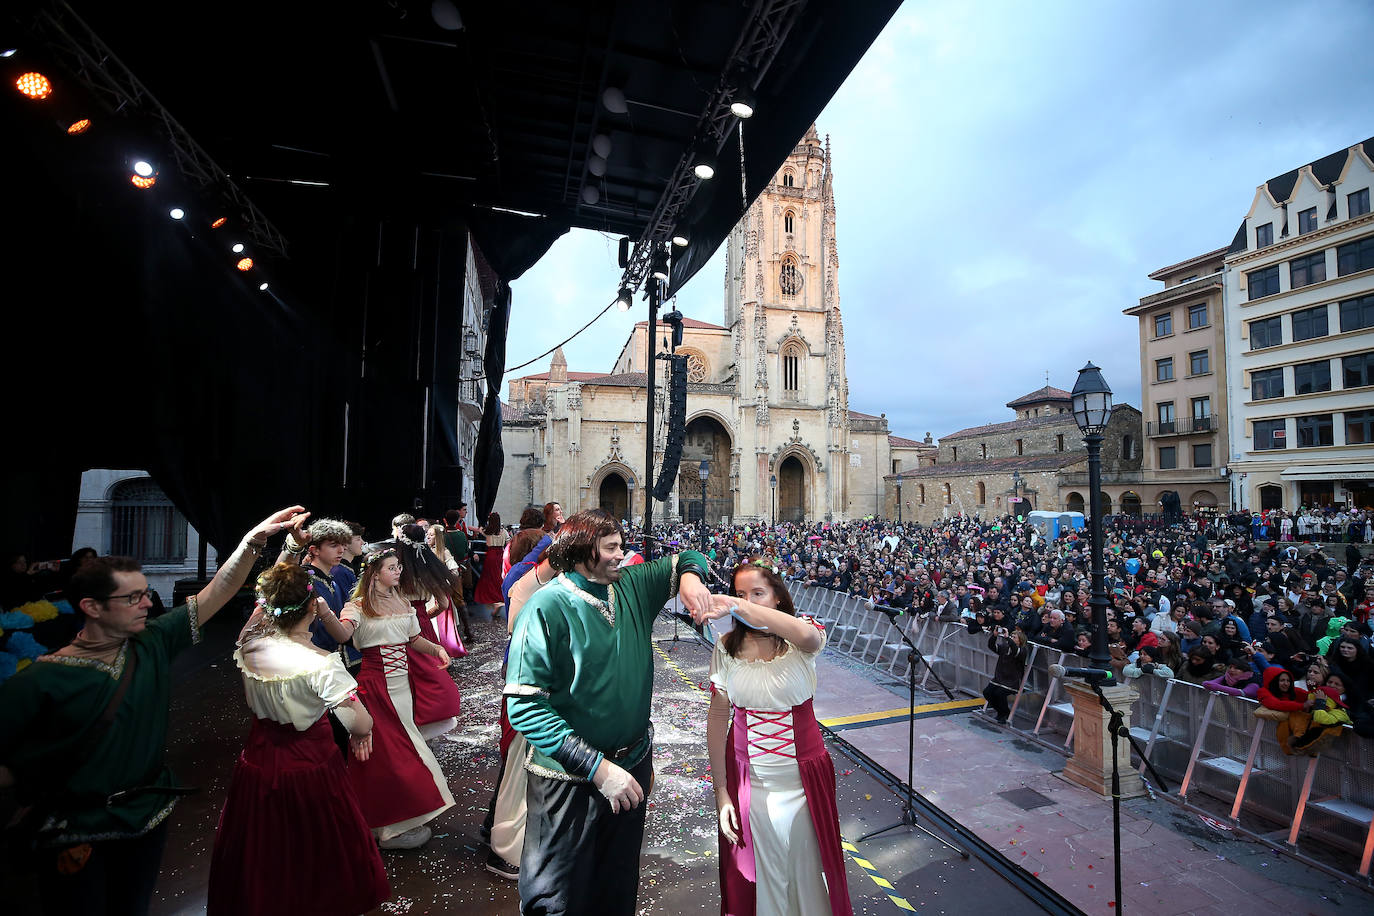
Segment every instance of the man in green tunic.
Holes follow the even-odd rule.
[[[159,868],[168,815],[182,793],[164,762],[171,690],[170,665],[177,653],[200,640],[200,629],[243,585],[269,536],[290,526],[304,511],[297,505],[273,514],[248,533],[208,586],[185,604],[149,622],[149,586],[136,561],[111,556],[93,561],[73,577],[67,595],[85,616],[85,625],[72,644],[40,659],[0,687],[0,789],[14,789],[20,803],[37,812],[37,870],[46,914],[108,913],[139,914],[147,912]],[[101,722],[109,710],[115,717],[107,724]]]
[[[548,553],[559,576],[529,599],[517,619],[511,642],[505,695],[510,722],[530,743],[527,823],[519,879],[523,914],[630,916],[635,912],[646,793],[652,779],[652,729],[649,718],[653,672],[651,638],[655,615],[677,593],[690,611],[710,607],[705,558],[693,550],[621,570],[623,535],[618,522],[601,509],[577,513],[564,523]]]

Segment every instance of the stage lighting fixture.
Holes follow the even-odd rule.
[[[757,102],[752,92],[744,88],[736,89],[730,108],[733,114],[740,119],[747,119],[753,116]]]
[[[139,176],[148,177],[153,175],[155,170],[151,164],[143,160],[139,160],[134,163],[133,168],[134,172]]]
[[[259,290],[262,291],[267,291],[270,285],[266,282],[260,283]]]
[[[150,189],[155,185],[157,180],[156,176],[149,176],[145,177],[136,174],[131,176],[131,183],[136,187],[140,189]]]
[[[603,91],[602,100],[605,107],[609,112],[617,114],[626,114],[628,110],[627,100],[623,91],[616,87],[608,87]]]
[[[0,58],[9,58],[13,56],[17,53],[17,49],[13,48],[9,48],[0,53]]]
[[[610,137],[605,134],[597,134],[592,139],[591,144],[594,154],[604,159],[608,159],[612,149],[612,142]]]
[[[594,205],[598,203],[600,199],[600,190],[594,185],[586,185],[582,188],[581,195],[582,202],[588,205]]]
[[[220,217],[211,222],[211,228],[216,229],[220,228],[225,225],[227,221],[227,217]]]
[[[170,217],[175,220],[180,220],[184,218],[185,214],[184,209],[177,207],[179,208],[172,208],[169,213]]]
[[[245,257],[237,261],[236,266],[240,271],[250,271],[253,267],[253,259]]]
[[[73,122],[66,128],[66,132],[70,135],[79,135],[84,133],[91,127],[91,120],[82,118]]]
[[[697,178],[703,180],[709,180],[714,177],[716,170],[716,160],[710,153],[704,150],[699,150],[696,154],[694,159],[693,168],[694,173]]]
[[[672,242],[675,246],[684,248],[688,246],[689,242],[689,238],[682,229],[674,232],[672,238]]]
[[[31,99],[40,100],[48,98],[52,92],[52,85],[46,76],[37,72],[27,72],[16,78],[15,85],[20,92]]]
[[[235,243],[232,247],[233,253],[242,253],[245,246],[241,243]]]
[[[669,261],[666,249],[659,248],[653,255],[651,271],[654,278],[662,282],[668,282],[669,278]]]
[[[619,291],[615,304],[617,308],[620,312],[626,312],[631,309],[633,300],[633,294],[630,288],[626,286],[622,286]]]
[[[593,175],[597,177],[604,177],[607,170],[607,160],[599,156],[593,156],[588,158],[588,171]]]

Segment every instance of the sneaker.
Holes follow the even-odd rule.
[[[410,829],[392,838],[380,841],[379,845],[381,849],[392,850],[401,850],[418,848],[427,843],[432,838],[432,830],[428,826],[423,825]]]
[[[513,880],[518,880],[520,871],[519,866],[507,862],[495,852],[490,852],[487,858],[485,866],[486,870],[498,876]]]

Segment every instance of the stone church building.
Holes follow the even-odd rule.
[[[885,480],[934,454],[935,445],[890,435],[885,417],[850,411],[843,323],[841,313],[834,185],[828,139],[823,144],[813,125],[730,235],[722,323],[686,319],[680,354],[686,355],[689,375],[685,445],[674,491],[666,505],[655,506],[655,519],[758,521],[842,520],[877,514],[884,508]],[[608,373],[570,371],[560,349],[547,372],[509,380],[509,403],[503,406],[503,443],[506,461],[496,507],[504,522],[512,523],[524,507],[556,499],[568,512],[602,506],[618,518],[642,519],[646,491],[654,483],[644,479],[648,322],[637,324]],[[655,475],[662,466],[666,435],[666,364],[659,363],[656,382]],[[662,324],[656,329],[658,353],[672,331]],[[704,460],[707,470],[704,501],[700,469]]]

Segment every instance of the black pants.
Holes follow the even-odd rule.
[[[647,800],[631,810],[613,814],[607,801],[592,784],[570,783],[530,774],[527,791],[528,811],[519,880],[521,911],[524,916],[631,916],[635,914]],[[652,748],[630,773],[647,792],[652,772]]]
[[[1014,691],[995,683],[990,683],[983,689],[983,694],[989,705],[995,710],[999,722],[1004,722],[1008,719],[1010,712],[1008,698],[1014,695]]]
[[[142,916],[148,912],[166,840],[167,826],[165,822],[143,836],[131,839],[111,840],[90,844],[89,855],[81,865],[80,858],[86,848],[80,846],[69,849],[43,849],[38,851],[40,892],[45,916]]]

